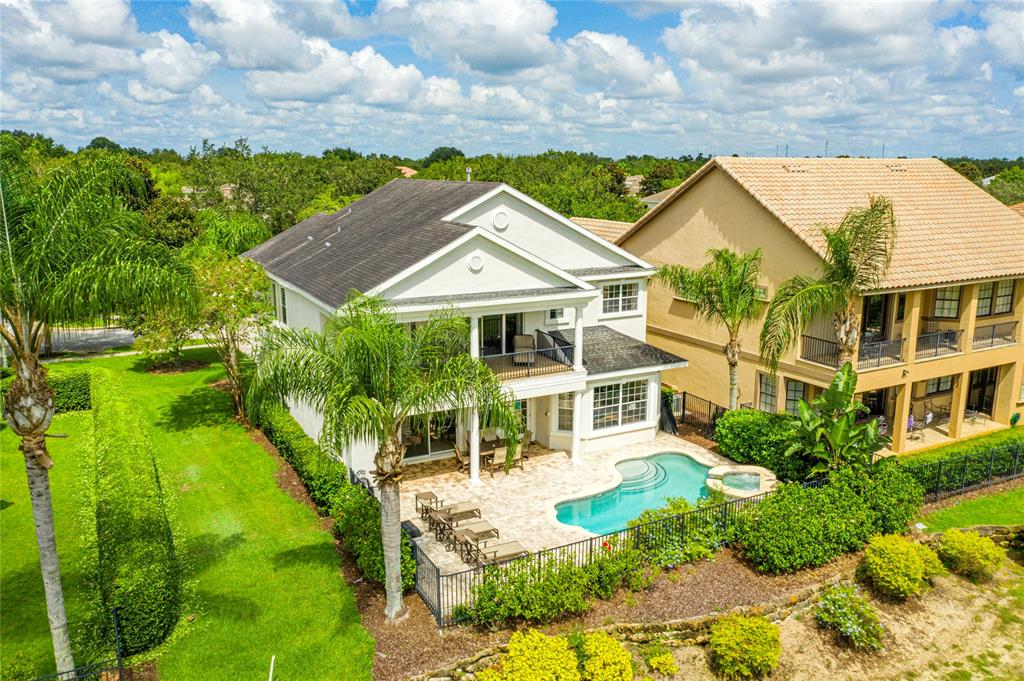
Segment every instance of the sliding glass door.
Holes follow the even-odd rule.
[[[524,333],[524,313],[505,314],[487,315],[480,318],[480,355],[485,357],[510,353],[514,352],[514,336]]]

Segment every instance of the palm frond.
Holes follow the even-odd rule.
[[[843,298],[843,292],[830,282],[819,280],[807,275],[798,275],[785,281],[777,290],[768,307],[760,336],[760,353],[762,360],[774,373],[783,354],[795,344],[806,324],[817,317],[830,313]]]

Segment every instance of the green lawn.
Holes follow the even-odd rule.
[[[361,626],[351,590],[344,584],[331,536],[319,529],[316,514],[278,489],[275,480],[276,463],[231,418],[230,398],[206,385],[223,376],[219,365],[179,375],[153,375],[137,369],[138,356],[62,364],[60,372],[92,363],[113,369],[152,425],[151,439],[158,455],[164,485],[174,494],[171,506],[179,531],[179,547],[189,566],[191,595],[187,614],[196,615],[192,623],[184,623],[158,651],[157,664],[162,679],[197,679],[266,678],[271,656],[276,654],[275,679],[369,679],[374,649],[373,639]],[[0,432],[0,594],[3,616],[0,623],[3,658],[21,652],[37,665],[40,673],[54,670],[23,464],[16,440],[6,428]],[[80,622],[86,610],[77,514],[81,512],[81,455],[89,445],[91,413],[58,415],[50,432],[67,432],[69,439],[49,439],[55,463],[51,477],[67,607],[71,623]],[[214,360],[210,350],[190,350],[187,357]]]
[[[919,521],[927,526],[928,531],[941,531],[952,528],[967,527],[977,525],[1011,525],[1024,523],[1024,485],[1004,492],[983,496],[960,502],[953,506],[924,515]]]

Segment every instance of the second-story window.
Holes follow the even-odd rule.
[[[638,310],[639,283],[633,282],[632,283],[612,284],[603,286],[602,312],[606,314]]]
[[[994,299],[992,308],[993,314],[1003,314],[1008,313],[1012,310],[1013,302],[1014,280],[1003,280],[995,283]]]
[[[954,319],[959,316],[960,286],[936,289],[933,316],[937,318],[947,318]]]
[[[564,320],[565,316],[565,312],[564,308],[554,308],[548,310],[547,318],[549,322],[558,322]]]

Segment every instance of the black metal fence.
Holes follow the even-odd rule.
[[[672,400],[672,412],[679,425],[693,427],[702,433],[704,437],[714,440],[715,426],[719,418],[726,412],[727,408],[700,397],[684,391],[673,395]]]
[[[80,666],[70,670],[36,678],[34,681],[121,681],[124,677],[124,664],[121,647],[117,609],[115,608],[112,613],[114,629],[115,657]]]
[[[900,338],[889,340],[861,343],[858,349],[858,368],[873,368],[898,364],[903,361],[903,347],[905,339]]]
[[[916,341],[916,350],[915,355],[918,359],[934,357],[959,352],[961,347],[962,330],[945,330],[919,335]]]
[[[837,342],[805,335],[801,335],[800,358],[837,369],[839,365],[839,346]]]
[[[995,447],[985,452],[964,455],[959,457],[931,462],[904,464],[905,469],[912,474],[924,488],[926,499],[932,501],[978,489],[1024,475],[1024,443],[1012,443]]]

